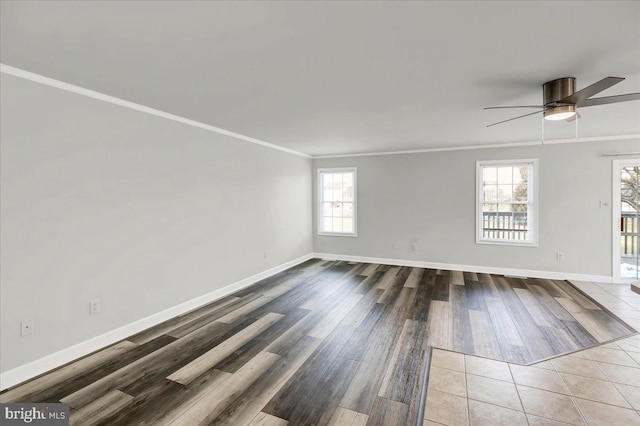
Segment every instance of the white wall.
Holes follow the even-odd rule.
[[[612,226],[611,205],[600,209],[600,201],[612,201],[612,157],[603,157],[602,153],[640,151],[640,140],[612,142],[590,142],[509,148],[468,150],[401,155],[356,157],[314,160],[314,170],[320,167],[356,166],[358,177],[358,238],[316,235],[314,218],[314,252],[323,253],[502,268],[608,276],[612,276]],[[476,160],[522,159],[539,158],[539,246],[535,248],[475,244],[475,164]],[[556,252],[564,253],[565,259],[562,263],[556,260]],[[418,251],[411,251],[414,242],[419,244]],[[392,242],[398,242],[398,249],[392,249]]]
[[[2,74],[1,119],[1,342],[0,368],[3,372],[304,255],[312,252],[311,223],[311,160]],[[35,319],[35,334],[20,338],[20,320],[31,317]],[[101,297],[103,312],[89,316],[89,300]]]

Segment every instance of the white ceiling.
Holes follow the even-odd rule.
[[[2,1],[0,58],[2,63],[313,155],[391,151],[533,141],[541,138],[541,119],[538,115],[488,129],[485,125],[532,110],[482,111],[485,105],[541,104],[541,84],[556,77],[575,76],[579,90],[607,76],[627,77],[625,81],[597,96],[640,92],[640,2],[587,1],[551,2],[275,2],[99,1],[89,2],[35,1]],[[583,109],[578,124],[578,135],[585,138],[640,133],[640,101]],[[564,122],[546,125],[546,138],[566,138],[575,135],[575,125]]]

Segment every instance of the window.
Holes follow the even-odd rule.
[[[337,235],[356,236],[356,167],[350,167],[348,168],[324,169],[318,169],[318,233],[325,235]]]
[[[536,197],[537,160],[508,160],[504,161],[477,161],[477,228],[476,243],[482,243],[507,244],[537,246],[537,204]]]

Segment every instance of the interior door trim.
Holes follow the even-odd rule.
[[[612,274],[614,283],[625,283],[637,281],[637,279],[625,279],[620,277],[620,265],[621,259],[620,252],[621,212],[620,199],[621,195],[620,180],[620,172],[622,167],[629,165],[636,165],[640,167],[640,157],[638,158],[631,158],[616,160],[612,160],[612,197],[611,201],[612,211]]]

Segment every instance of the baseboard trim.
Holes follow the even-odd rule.
[[[190,311],[252,285],[259,281],[313,258],[313,253],[305,255],[223,287],[206,294],[182,303],[115,329],[103,334],[38,359],[0,374],[0,390],[4,390],[26,381],[42,374],[122,340],[128,337],[167,320]]]
[[[468,271],[503,275],[522,276],[534,278],[569,280],[598,282],[603,283],[614,283],[612,276],[591,275],[548,271],[517,269],[471,265],[454,264],[386,258],[381,258],[325,253],[314,253],[312,257],[333,260],[337,260],[367,263],[375,263],[400,266],[406,266],[437,269],[443,269],[459,271]]]

